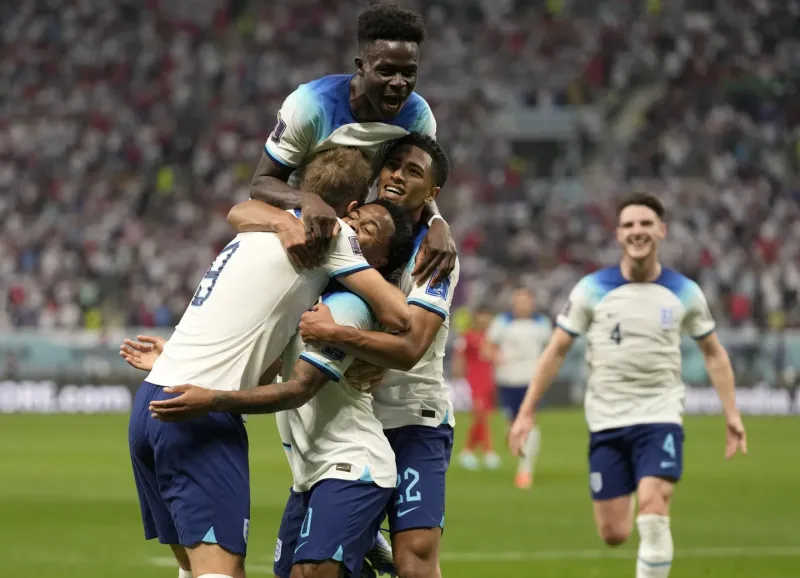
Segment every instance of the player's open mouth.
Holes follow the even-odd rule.
[[[399,188],[392,186],[384,186],[384,193],[393,195],[399,197],[400,197],[404,196],[405,192],[405,191]]]
[[[385,95],[383,98],[384,106],[389,109],[397,109],[402,105],[404,101],[403,97],[396,95]]]

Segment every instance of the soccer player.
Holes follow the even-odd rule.
[[[495,388],[491,358],[492,352],[487,348],[486,332],[492,321],[492,312],[487,308],[480,308],[475,312],[470,329],[456,341],[453,371],[454,377],[464,378],[468,381],[471,391],[473,419],[468,435],[466,444],[459,457],[462,467],[471,470],[477,469],[480,463],[474,452],[480,446],[484,453],[484,465],[491,470],[500,466],[500,458],[493,448],[489,423],[489,417],[494,406]]]
[[[490,348],[499,400],[510,425],[515,419],[526,393],[527,387],[534,374],[536,363],[552,334],[552,321],[548,316],[536,312],[536,304],[534,295],[528,288],[520,287],[513,292],[511,311],[497,316],[489,327],[486,338]],[[540,447],[541,435],[538,427],[534,424],[518,462],[515,486],[521,489],[529,489],[533,481],[533,470]]]
[[[680,334],[683,329],[695,339],[701,349],[712,384],[720,397],[726,420],[726,459],[738,451],[747,452],[745,429],[736,405],[733,371],[727,354],[715,332],[715,325],[704,296],[696,283],[660,264],[657,250],[666,233],[664,204],[652,194],[637,193],[626,198],[619,204],[617,238],[623,250],[621,265],[592,273],[577,283],[559,317],[550,343],[542,354],[524,402],[509,434],[512,452],[521,453],[533,426],[536,404],[553,381],[576,336],[587,333],[589,374],[585,404],[586,417],[590,432],[589,479],[597,530],[608,545],[621,545],[631,535],[634,491],[638,499],[637,523],[640,539],[636,569],[637,578],[667,578],[673,558],[673,542],[670,530],[670,505],[676,482],[681,478],[684,437],[682,419],[685,388],[681,380]]]
[[[286,98],[278,114],[277,124],[268,139],[251,185],[251,197],[283,209],[300,208],[308,236],[287,248],[289,253],[304,252],[319,255],[333,235],[336,227],[336,214],[320,198],[298,184],[296,169],[317,153],[339,145],[359,147],[371,158],[384,142],[401,137],[413,131],[435,136],[436,124],[428,103],[415,92],[421,44],[426,34],[421,16],[393,5],[376,4],[366,9],[358,18],[357,33],[359,52],[355,59],[355,74],[326,76],[302,85]],[[433,273],[435,282],[444,279],[454,267],[456,252],[448,224],[435,212],[435,204],[430,202],[419,218],[430,227],[419,252],[414,272],[422,281]]]
[[[295,332],[300,315],[317,300],[331,277],[363,296],[378,319],[399,329],[408,328],[409,314],[403,293],[389,284],[367,261],[386,266],[394,240],[406,216],[386,202],[360,207],[339,223],[341,231],[320,267],[297,271],[282,249],[279,234],[241,233],[223,250],[206,273],[184,315],[136,395],[129,425],[130,450],[146,536],[171,545],[184,571],[191,570],[196,578],[242,577],[249,517],[249,482],[246,433],[240,415],[217,413],[181,424],[166,424],[150,419],[149,403],[170,397],[167,387],[190,383],[214,390],[233,391],[253,387],[274,363]],[[359,150],[341,148],[322,153],[304,169],[303,183],[322,194],[343,215],[365,197],[372,168]]]
[[[439,576],[439,547],[444,523],[445,479],[453,444],[454,414],[443,376],[443,360],[449,328],[449,311],[459,274],[458,262],[452,272],[436,284],[430,277],[420,287],[413,278],[414,257],[400,273],[399,286],[407,295],[413,313],[410,330],[393,334],[379,331],[365,331],[337,324],[323,304],[303,316],[300,327],[304,342],[320,347],[333,346],[374,365],[389,368],[382,385],[375,390],[373,406],[395,454],[398,476],[398,487],[388,513],[395,564],[400,578],[414,577],[433,578]],[[417,225],[417,251],[428,229],[421,217],[426,204],[437,197],[448,176],[449,163],[441,146],[428,135],[413,133],[388,145],[382,155],[385,159],[379,176],[378,197],[395,203],[406,210]]]

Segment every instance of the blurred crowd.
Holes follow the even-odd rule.
[[[613,196],[588,189],[567,203],[555,187],[542,186],[529,159],[518,157],[509,143],[485,130],[494,112],[507,107],[584,107],[586,161],[600,155],[618,194],[640,179],[665,197],[670,213],[666,260],[700,282],[723,326],[800,325],[800,226],[798,218],[798,102],[795,81],[800,64],[797,0],[769,1],[549,0],[411,0],[397,3],[424,13],[429,36],[423,48],[419,90],[432,106],[454,169],[440,204],[459,242],[463,274],[456,299],[466,308],[488,301],[501,308],[510,285],[524,281],[536,289],[541,309],[555,311],[574,282],[584,274],[615,261]],[[247,198],[249,182],[281,102],[297,85],[322,75],[353,71],[356,15],[367,3],[344,0],[118,0],[16,0],[0,4],[0,191],[0,294],[5,301],[0,327],[89,328],[124,325],[167,326],[176,323],[204,270],[232,234],[224,218],[231,204]],[[659,87],[659,95],[640,120],[633,141],[624,147],[604,147],[604,133],[629,97],[645,87]]]

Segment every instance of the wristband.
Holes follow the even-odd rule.
[[[442,216],[438,214],[434,214],[430,219],[427,224],[428,228],[430,228],[434,221],[438,219],[444,220]]]

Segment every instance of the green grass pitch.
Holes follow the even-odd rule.
[[[0,562],[3,576],[18,578],[124,578],[155,577],[173,578],[178,574],[165,548],[143,539],[126,444],[127,416],[1,415],[0,420]],[[592,521],[585,456],[587,436],[581,413],[575,411],[551,411],[542,416],[543,446],[534,489],[523,493],[512,486],[514,464],[506,452],[501,470],[470,472],[459,469],[455,452],[448,483],[446,529],[443,540],[442,568],[445,578],[488,577],[587,578],[633,577],[636,541],[618,549],[607,549],[596,536]],[[720,417],[688,418],[684,478],[677,490],[672,519],[676,555],[672,578],[728,577],[774,578],[800,575],[800,540],[796,526],[800,520],[800,452],[800,418],[748,418],[750,455],[725,462],[723,458],[723,423]],[[250,419],[253,504],[248,565],[250,576],[270,576],[275,537],[290,478],[272,416]],[[460,414],[456,437],[458,450],[465,438],[469,417]],[[492,425],[499,446],[505,427],[498,417]]]

